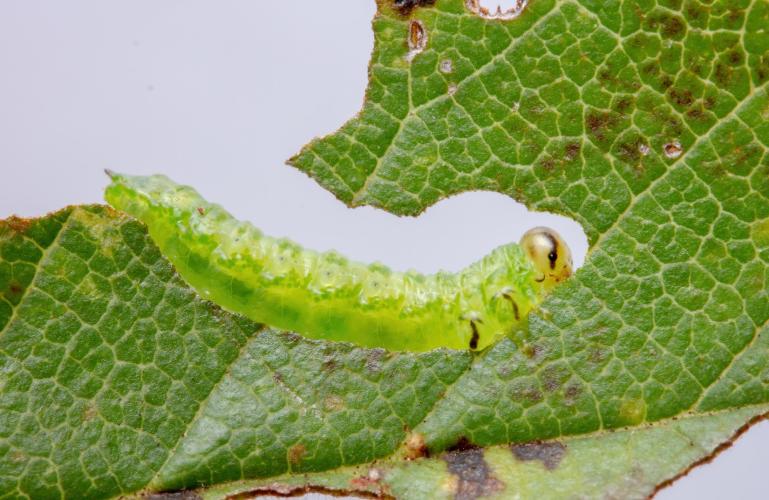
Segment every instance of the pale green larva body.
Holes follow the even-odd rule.
[[[440,347],[459,349],[482,349],[503,335],[509,334],[553,286],[571,273],[571,258],[568,249],[557,234],[543,228],[532,230],[517,244],[504,245],[458,273],[441,272],[431,275],[395,272],[380,264],[367,265],[352,262],[335,252],[320,253],[305,249],[290,241],[266,236],[249,223],[236,220],[219,205],[208,203],[193,188],[177,185],[165,176],[128,176],[111,173],[112,182],[104,195],[111,205],[139,219],[147,225],[150,235],[186,281],[203,296],[234,312],[242,314],[258,322],[293,331],[312,338],[354,342],[360,345],[394,350],[425,351]]]

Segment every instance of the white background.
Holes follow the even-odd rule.
[[[0,219],[13,213],[26,216],[40,215],[72,203],[101,202],[105,168],[128,173],[165,173],[177,181],[195,186],[207,198],[221,203],[239,218],[251,220],[268,234],[289,237],[315,250],[336,249],[353,258],[367,262],[379,260],[400,270],[415,268],[421,271],[457,270],[502,244],[517,240],[526,229],[542,224],[557,228],[571,245],[580,264],[587,246],[579,225],[563,218],[533,213],[501,194],[469,192],[442,202],[417,219],[399,218],[373,208],[348,209],[303,174],[282,163],[315,136],[332,132],[360,108],[366,83],[366,68],[373,42],[370,25],[375,0],[282,0],[273,2],[250,0],[130,0],[0,0]],[[712,464],[701,467],[658,496],[663,499],[761,498],[764,464],[769,463],[769,424],[760,424]]]

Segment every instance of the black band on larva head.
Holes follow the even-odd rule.
[[[559,234],[551,229],[543,227],[536,227],[526,232],[520,240],[520,245],[533,264],[537,274],[535,281],[543,283],[546,287],[550,287],[570,276],[572,272],[572,262],[570,250]]]

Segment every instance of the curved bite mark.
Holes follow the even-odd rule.
[[[406,56],[406,60],[410,62],[420,53],[424,50],[427,44],[427,32],[422,22],[417,20],[412,20],[409,24],[409,31],[407,43],[408,43],[409,51]]]
[[[503,11],[501,7],[498,4],[496,10],[492,12],[481,4],[481,0],[466,0],[465,3],[468,10],[483,18],[490,19],[494,19],[509,20],[517,18],[523,11],[528,4],[528,0],[516,0],[513,6]]]
[[[516,459],[523,461],[531,461],[536,460],[542,462],[546,470],[553,470],[557,468],[566,453],[566,448],[562,443],[556,442],[531,442],[533,443],[515,444],[511,445],[511,450]]]
[[[472,500],[482,497],[489,496],[504,489],[504,484],[494,477],[490,468],[485,460],[483,450],[478,448],[472,448],[465,450],[445,453],[442,458],[447,464],[448,471],[457,478],[456,490],[454,498],[458,500]]]

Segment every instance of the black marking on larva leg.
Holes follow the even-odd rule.
[[[510,294],[503,294],[503,297],[511,302],[513,308],[514,316],[516,321],[520,321],[520,312],[518,304]]]
[[[479,337],[480,336],[478,330],[476,323],[476,320],[470,320],[470,324],[472,333],[471,338],[469,342],[469,349],[473,350],[477,349],[478,345]],[[481,320],[477,320],[478,322],[482,322]]]

